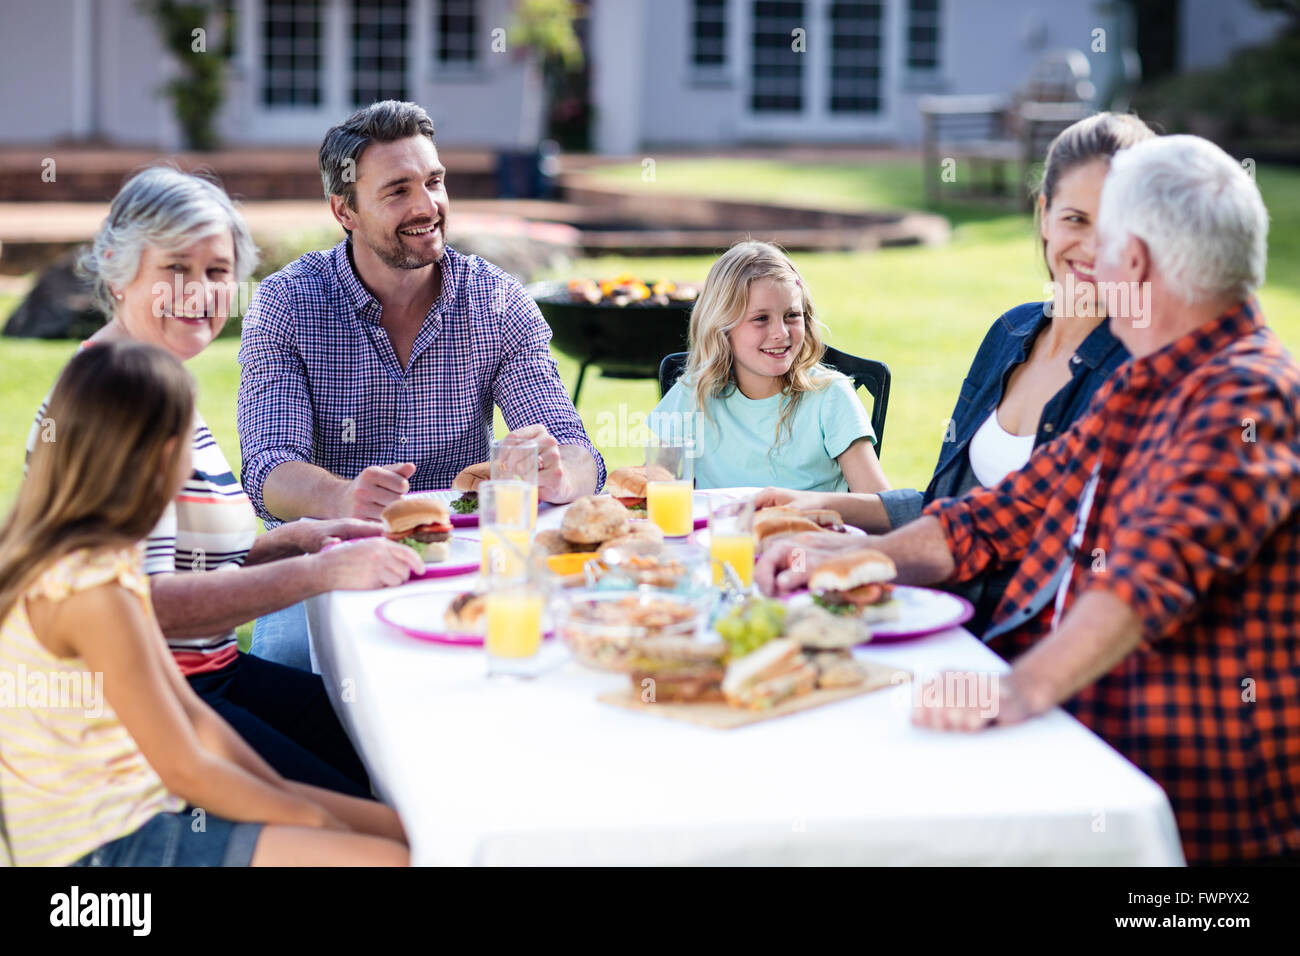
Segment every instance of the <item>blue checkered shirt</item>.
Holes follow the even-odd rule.
[[[509,429],[542,423],[561,445],[578,445],[591,452],[597,465],[599,490],[606,470],[561,382],[549,350],[550,330],[533,300],[513,277],[477,256],[463,256],[448,246],[441,261],[442,287],[417,336],[406,369],[402,367],[380,322],[381,306],[356,277],[345,239],[330,251],[310,252],[261,282],[244,320],[239,359],[242,369],[237,410],[244,488],[267,526],[280,523],[266,511],[262,486],[272,470],[286,461],[305,461],[350,480],[368,466],[410,461],[418,466],[410,481],[413,491],[446,488],[462,468],[487,459],[494,404],[499,406]]]

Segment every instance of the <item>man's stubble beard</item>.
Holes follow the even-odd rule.
[[[394,269],[413,270],[424,268],[439,262],[445,247],[445,238],[442,250],[435,256],[426,258],[411,251],[402,244],[400,236],[393,235],[387,244],[377,245],[365,236],[361,237],[369,249],[387,266]],[[445,236],[445,225],[439,225],[444,231]]]

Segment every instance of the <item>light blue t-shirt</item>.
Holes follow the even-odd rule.
[[[782,443],[774,450],[783,393],[759,400],[749,399],[733,384],[710,402],[711,421],[702,414],[690,415],[697,409],[689,381],[684,377],[675,383],[650,415],[650,429],[660,435],[668,423],[691,419],[699,449],[694,464],[696,487],[701,489],[747,486],[772,486],[797,490],[847,491],[847,482],[836,459],[859,437],[876,442],[869,418],[848,377],[832,371],[829,383],[822,389],[802,393],[791,416],[789,434],[782,428]]]

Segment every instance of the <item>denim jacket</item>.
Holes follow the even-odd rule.
[[[960,391],[931,482],[923,494],[915,489],[898,489],[882,492],[880,498],[894,529],[919,517],[925,505],[938,498],[962,496],[978,484],[969,460],[968,447],[972,437],[1003,398],[1010,373],[1027,359],[1039,333],[1051,323],[1042,302],[1030,302],[1009,310],[994,323],[980,347]],[[1085,339],[1070,360],[1071,379],[1044,405],[1035,437],[1034,448],[1057,437],[1085,412],[1097,388],[1130,356],[1126,349],[1111,333],[1107,318]],[[969,599],[975,607],[975,617],[966,626],[978,636],[986,630],[1015,567],[1004,566],[964,583],[950,585],[948,589]]]

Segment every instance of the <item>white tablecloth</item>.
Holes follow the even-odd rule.
[[[921,730],[910,725],[911,685],[902,685],[818,709],[733,730],[712,730],[601,704],[596,694],[623,685],[627,678],[584,669],[554,640],[543,651],[549,670],[530,683],[487,680],[483,650],[436,646],[406,637],[376,620],[374,608],[396,594],[467,586],[469,578],[410,583],[399,590],[327,593],[307,604],[314,651],[334,705],[363,756],[379,793],[402,815],[416,864],[1029,864],[1179,865],[1184,862],[1170,805],[1158,785],[1062,710],[1022,725],[968,735]],[[1006,664],[962,628],[936,636],[863,648],[860,655],[923,673],[948,668],[1006,671]]]

